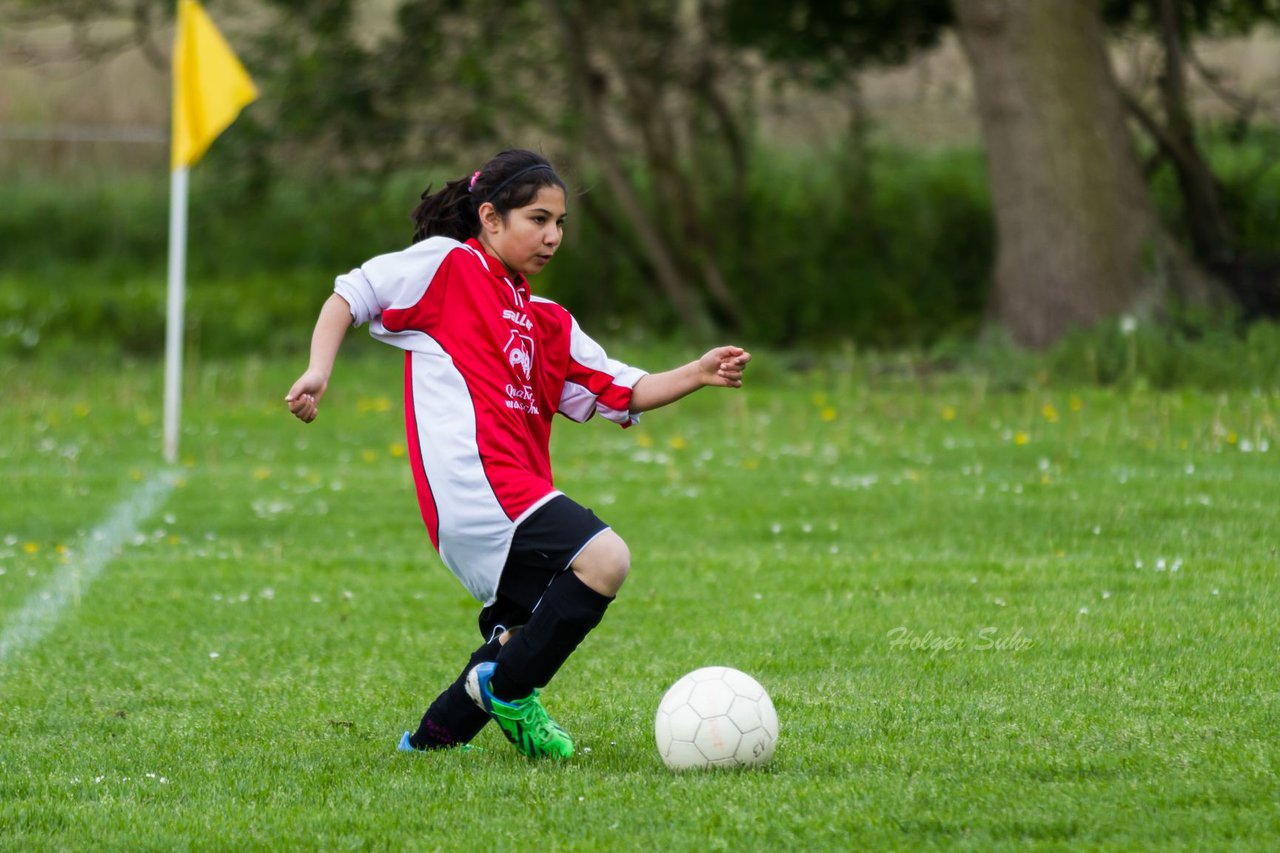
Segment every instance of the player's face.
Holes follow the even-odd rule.
[[[558,187],[541,187],[532,201],[523,207],[510,210],[504,219],[496,217],[485,224],[484,233],[493,252],[509,271],[531,276],[539,273],[551,259],[561,242],[566,211],[565,193]]]

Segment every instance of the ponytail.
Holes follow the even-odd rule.
[[[460,179],[446,182],[444,189],[432,195],[430,184],[422,194],[421,201],[411,213],[415,228],[412,242],[416,243],[431,236],[444,236],[463,242],[477,233],[479,222],[468,188],[468,179]]]
[[[502,151],[472,175],[446,182],[444,188],[433,194],[429,185],[411,215],[414,226],[413,243],[434,236],[444,236],[461,242],[480,234],[479,207],[486,202],[490,202],[504,219],[509,211],[529,204],[542,187],[555,186],[567,192],[566,186],[547,160],[535,152],[522,149]]]

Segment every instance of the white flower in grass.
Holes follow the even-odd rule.
[[[1108,591],[1104,590],[1101,595],[1101,596],[1105,601],[1105,599],[1109,599],[1111,597],[1111,593]]]
[[[1221,591],[1217,588],[1213,588],[1211,592],[1212,596],[1219,596],[1220,592]]]
[[[780,534],[782,530],[782,524],[774,522],[770,528],[771,532],[775,535]]]
[[[1132,315],[1125,315],[1121,316],[1119,326],[1121,333],[1127,336],[1131,335],[1137,330],[1137,319]]]
[[[1082,615],[1087,615],[1089,612],[1088,607],[1081,607],[1079,610],[1079,614]]]
[[[221,655],[217,652],[210,652],[209,654],[209,658],[212,659],[218,659]]]

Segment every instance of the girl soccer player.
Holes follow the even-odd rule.
[[[560,245],[566,212],[566,185],[542,156],[522,149],[501,152],[471,176],[451,182],[433,195],[429,186],[413,215],[416,233],[408,249],[376,257],[335,280],[335,290],[321,310],[312,338],[310,364],[284,398],[291,412],[305,423],[314,420],[347,328],[369,322],[373,337],[405,351],[405,408],[408,448],[420,509],[430,537],[447,567],[483,605],[478,622],[484,640],[454,682],[432,702],[415,733],[404,732],[399,749],[429,750],[466,744],[491,718],[524,756],[567,758],[573,754],[573,739],[545,713],[538,694],[601,618],[628,574],[631,559],[626,543],[600,519],[553,487],[548,438],[554,413],[583,423],[597,413],[626,428],[643,412],[664,406],[704,386],[739,387],[750,354],[736,346],[720,346],[684,366],[653,375],[609,358],[562,306],[531,294],[527,279],[544,269]]]

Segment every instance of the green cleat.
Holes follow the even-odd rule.
[[[492,694],[489,684],[497,665],[492,661],[476,665],[468,675],[465,687],[471,699],[493,719],[506,737],[520,753],[530,758],[550,757],[564,759],[571,757],[574,751],[573,741],[566,731],[549,716],[538,698],[539,692],[535,689],[528,697],[510,702],[499,699]]]

